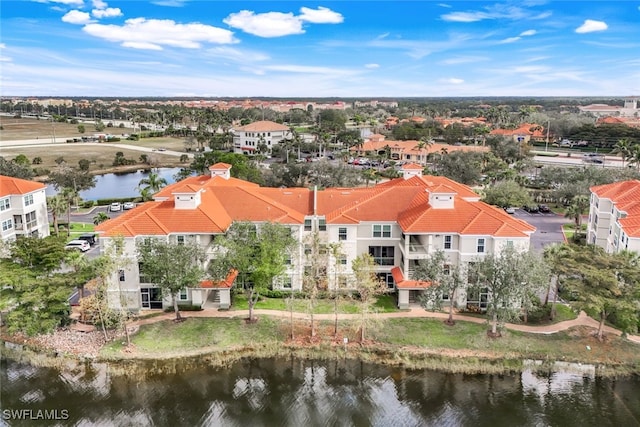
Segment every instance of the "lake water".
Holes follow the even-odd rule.
[[[4,360],[0,366],[1,402],[3,410],[57,410],[66,419],[58,425],[107,426],[309,426],[561,426],[640,426],[640,378],[602,379],[587,373],[568,373],[501,375],[467,375],[389,367],[348,360],[330,361],[312,361],[293,359],[247,359],[223,368],[201,367],[161,375],[149,375],[142,379],[132,376],[110,376],[103,366],[69,373]],[[2,411],[3,421],[10,425],[48,425],[52,423],[19,423],[7,419],[7,411]]]
[[[121,173],[115,174],[113,173],[96,176],[96,186],[88,190],[79,193],[83,200],[94,200],[112,198],[128,198],[140,196],[137,188],[140,181],[149,176],[149,171],[140,170],[128,173]],[[159,168],[156,172],[170,184],[175,182],[173,176],[179,172],[181,168]],[[45,191],[47,196],[54,196],[56,192],[52,185],[48,185]]]

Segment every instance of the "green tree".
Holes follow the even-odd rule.
[[[573,220],[575,224],[574,240],[579,240],[579,237],[582,231],[581,229],[583,216],[587,211],[589,207],[589,198],[584,195],[578,195],[573,198],[570,205],[567,208],[565,212],[565,217]]]
[[[26,155],[22,154],[20,154],[14,158],[13,161],[17,164],[23,166],[29,166],[31,163]]]
[[[91,162],[89,160],[85,159],[82,159],[78,161],[79,169],[82,171],[89,171],[90,166]]]
[[[511,180],[497,182],[484,190],[484,194],[483,201],[489,204],[502,207],[512,207],[529,205],[533,202],[527,190],[516,182]]]
[[[82,134],[85,133],[85,125],[81,124],[77,126],[78,132]]]
[[[167,185],[166,179],[162,177],[156,172],[150,172],[146,179],[145,177],[139,181],[138,188],[141,194],[145,189],[147,193],[152,195],[158,192],[162,188]]]
[[[189,287],[197,287],[204,274],[202,266],[206,258],[204,250],[196,244],[182,244],[154,239],[150,239],[137,244],[137,258],[140,264],[141,274],[148,278],[151,283],[155,283],[161,290],[163,294],[171,297],[177,322],[181,320],[177,297],[180,291]]]
[[[93,223],[96,225],[98,225],[108,220],[109,218],[109,216],[104,212],[98,212],[93,218]]]
[[[419,260],[413,275],[413,279],[430,282],[430,284],[425,290],[421,298],[421,304],[426,310],[442,310],[445,301],[448,301],[448,318],[445,324],[452,325],[455,323],[453,319],[454,299],[457,291],[463,287],[466,283],[465,277],[459,265],[451,265],[447,259],[443,250],[437,250],[426,258]]]
[[[359,339],[362,344],[365,340],[365,331],[371,323],[371,319],[370,315],[373,310],[373,306],[376,300],[376,296],[385,293],[387,290],[385,283],[376,276],[375,269],[376,266],[373,257],[365,253],[353,260],[352,264],[352,268],[354,276],[353,286],[358,295],[359,309],[359,317],[357,322],[359,331]]]
[[[12,177],[29,180],[35,176],[35,174],[32,168],[28,166],[18,164],[12,161],[6,160],[4,157],[0,156],[0,175]]]
[[[238,278],[242,287],[248,295],[249,305],[249,320],[253,321],[253,310],[257,297],[261,290],[272,288],[277,278],[285,272],[289,252],[297,245],[297,241],[292,237],[290,228],[280,224],[270,223],[261,224],[259,229],[251,222],[234,222],[223,236],[216,236],[215,241],[218,251],[217,255],[209,262],[208,274],[217,281],[225,278],[231,269],[236,269],[238,273]]]
[[[488,254],[482,258],[477,259],[470,267],[469,271],[472,278],[472,288],[476,291],[486,290],[488,297],[487,313],[491,319],[491,336],[495,337],[499,336],[498,324],[518,318],[523,308],[527,309],[526,304],[530,303],[530,294],[539,292],[547,286],[549,278],[549,270],[541,257],[531,252],[518,252],[512,246],[507,246],[498,254]]]
[[[572,305],[598,316],[600,321],[597,333],[598,339],[602,340],[604,323],[615,313],[619,327],[628,333],[637,331],[640,314],[638,307],[640,292],[640,269],[636,263],[632,262],[626,254],[607,254],[602,248],[592,245],[587,246],[574,246],[571,257],[566,257],[563,264],[557,267],[564,276],[564,282],[565,292],[572,301]]]
[[[54,227],[54,231],[57,237],[59,234],[59,230],[58,221],[61,216],[67,211],[68,205],[67,201],[60,194],[55,196],[49,197],[47,199],[47,208],[52,216]]]

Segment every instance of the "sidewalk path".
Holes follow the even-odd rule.
[[[576,326],[585,326],[597,329],[599,322],[589,317],[582,310],[576,319],[543,326],[533,326],[509,323],[505,323],[505,328],[529,333],[542,334],[551,334],[560,332]],[[448,319],[447,313],[425,311],[423,308],[413,307],[408,310],[389,313],[377,313],[378,318],[427,318]],[[183,317],[226,318],[248,318],[248,310],[236,310],[222,311],[212,308],[206,308],[201,311],[180,312]],[[160,321],[173,319],[175,316],[174,311],[153,317],[131,321],[130,326],[138,326],[155,323]],[[255,317],[260,315],[289,318],[291,313],[286,311],[255,309],[254,313]],[[463,321],[481,324],[486,323],[486,319],[458,314],[454,314],[453,318],[457,321]],[[334,314],[317,314],[313,317],[317,320],[334,320]],[[614,328],[604,325],[603,332],[621,336],[622,332]],[[338,319],[345,320],[357,318],[359,314],[339,314]],[[309,319],[308,313],[293,312],[293,318],[298,319]],[[640,335],[627,335],[628,340],[640,344]]]

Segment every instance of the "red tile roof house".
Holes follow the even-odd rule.
[[[590,187],[591,194],[589,215],[587,223],[587,242],[601,247],[609,253],[615,253],[625,250],[640,253],[640,180],[630,180]]]
[[[522,142],[527,143],[531,140],[538,141],[544,141],[546,138],[546,128],[536,124],[525,123],[514,129],[495,129],[490,132],[490,135],[495,136],[511,137],[514,142]]]
[[[291,254],[291,263],[275,288],[300,290],[305,267],[305,241],[316,232],[323,243],[338,243],[342,254],[338,259],[328,256],[326,269],[329,289],[347,286],[352,281],[351,262],[362,253],[369,253],[377,263],[376,272],[388,285],[388,289],[398,291],[398,307],[407,308],[425,286],[411,279],[417,261],[438,249],[444,250],[451,264],[471,262],[484,254],[497,252],[509,244],[521,250],[528,250],[534,227],[496,208],[479,201],[480,197],[469,188],[444,177],[422,176],[422,168],[417,165],[404,165],[403,177],[365,188],[329,188],[321,191],[303,188],[265,188],[230,176],[231,165],[219,163],[210,167],[210,175],[191,177],[166,187],[156,194],[153,200],[97,226],[102,242],[108,244],[112,237],[123,236],[128,256],[135,257],[135,242],[150,237],[180,241],[192,240],[206,247],[211,256],[215,255],[214,236],[225,233],[233,221],[249,221],[259,225],[266,222],[279,223],[291,228],[301,245]],[[134,260],[126,270],[122,287],[138,297],[130,299],[129,310],[151,309],[149,295],[154,296],[154,283],[141,283],[137,264]],[[223,309],[229,307],[232,278],[228,278],[221,284],[206,283],[205,287],[185,290],[181,295],[186,303],[202,305],[212,298],[212,288]],[[461,292],[455,298],[459,305],[480,304]],[[115,291],[118,278],[114,274],[112,287]],[[162,307],[162,300],[154,302]]]
[[[29,236],[44,237],[49,236],[49,226],[45,190],[45,185],[41,183],[17,178],[0,175],[0,241],[8,241],[13,240],[18,236]]]
[[[270,121],[258,121],[232,130],[233,134],[233,148],[235,153],[246,154],[254,154],[258,149],[260,144],[265,144],[267,148],[267,153],[271,152],[272,147],[284,139],[291,138],[290,128],[284,125]]]

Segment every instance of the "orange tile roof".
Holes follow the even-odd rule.
[[[226,163],[220,162],[210,166],[208,169],[210,170],[219,169],[231,169],[232,167],[232,165]]]
[[[353,224],[376,221],[397,222],[405,232],[419,233],[442,232],[477,235],[489,235],[509,237],[525,237],[535,230],[532,226],[479,201],[479,196],[468,187],[444,177],[428,176],[415,176],[409,179],[398,178],[372,187],[350,188],[331,188],[319,191],[315,194],[316,214],[325,218],[328,224]],[[203,233],[208,234],[223,233],[233,221],[273,222],[285,224],[303,224],[305,216],[314,215],[314,192],[305,188],[265,188],[240,180],[206,176],[189,178],[165,188],[158,194],[166,198],[146,203],[98,226],[96,230],[108,236],[163,235],[174,233]],[[173,193],[185,190],[200,191],[201,203],[196,209],[175,209]],[[454,209],[434,209],[429,204],[429,192],[455,194]]]
[[[258,132],[281,131],[290,131],[289,127],[272,121],[257,121],[235,129],[238,131],[251,132]]]
[[[423,168],[424,167],[414,163],[410,163],[408,164],[404,164],[401,168],[401,169],[406,170],[422,170]]]
[[[200,288],[231,288],[233,285],[239,273],[237,269],[230,269],[229,273],[225,279],[220,281],[204,280],[200,282]]]
[[[422,154],[441,153],[444,149],[446,152],[463,151],[469,151],[488,152],[490,147],[470,145],[452,145],[437,143],[433,143],[429,145],[422,150],[418,150],[417,146],[420,141],[412,140],[405,141],[385,140],[370,140],[365,142],[360,146],[355,146],[350,148],[350,151],[355,152],[383,151],[388,146],[397,152],[416,154]]]
[[[428,281],[409,280],[405,280],[402,271],[399,267],[394,267],[391,271],[395,284],[398,289],[404,289],[415,290],[424,289],[429,287],[433,284]]]
[[[11,195],[21,195],[30,193],[34,191],[40,190],[45,188],[45,185],[41,183],[17,178],[0,175],[0,197]]]

